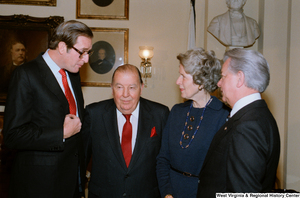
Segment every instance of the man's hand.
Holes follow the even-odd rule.
[[[66,115],[64,122],[64,139],[68,138],[78,133],[81,129],[82,124],[80,120],[77,116],[71,114],[67,114],[69,115]]]

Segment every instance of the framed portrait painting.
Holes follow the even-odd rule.
[[[56,1],[58,0],[0,0],[0,3],[3,4],[8,4],[25,5],[30,5],[47,6],[56,6]]]
[[[94,36],[92,41],[93,45],[92,46],[93,54],[89,57],[89,62],[80,69],[81,81],[82,86],[96,86],[109,87],[110,85],[112,75],[115,69],[119,66],[128,62],[128,35],[129,29],[125,28],[91,28],[93,32]]]
[[[76,17],[78,18],[95,19],[101,19],[106,20],[110,19],[121,20],[128,20],[129,18],[129,0],[77,0],[77,13]]]
[[[8,86],[11,75],[14,69],[18,66],[24,63],[34,59],[41,53],[45,51],[48,47],[48,42],[52,33],[57,26],[62,22],[63,22],[64,18],[59,16],[53,16],[45,18],[41,18],[24,15],[13,15],[9,16],[0,16],[0,41],[1,45],[0,52],[1,56],[0,57],[0,106],[5,104],[6,97],[8,90]]]

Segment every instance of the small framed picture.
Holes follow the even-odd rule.
[[[56,6],[56,1],[58,0],[0,0],[0,3],[3,4],[8,4],[25,5],[30,5],[47,6]]]
[[[125,28],[91,28],[94,34],[92,50],[94,51],[89,59],[89,63],[86,64],[80,69],[81,81],[82,86],[94,86],[109,87],[111,82],[111,78],[114,71],[118,66],[128,63],[128,37],[129,29]]]
[[[106,20],[110,19],[121,20],[128,20],[129,18],[129,0],[77,0],[77,13],[76,17],[78,18],[93,19],[101,19]]]

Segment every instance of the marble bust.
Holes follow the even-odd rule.
[[[260,31],[257,22],[253,19],[247,16],[243,12],[243,7],[247,0],[226,0],[226,3],[229,10],[223,14],[217,16],[213,18],[208,27],[207,31],[211,33],[219,42],[226,46],[245,47],[250,46],[254,44],[256,39],[260,36]]]

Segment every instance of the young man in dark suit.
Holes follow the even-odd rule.
[[[198,198],[212,198],[216,196],[215,193],[222,192],[239,192],[243,193],[250,192],[270,192],[274,186],[280,151],[280,138],[276,122],[268,108],[267,104],[261,97],[260,93],[264,92],[268,85],[270,80],[269,65],[263,56],[259,52],[238,48],[225,52],[224,63],[222,67],[222,77],[218,83],[223,95],[223,100],[229,104],[232,108],[229,119],[215,135],[207,154],[199,177]]]
[[[169,108],[163,105],[140,97],[144,86],[138,68],[132,65],[127,64],[118,67],[113,74],[111,86],[113,95],[113,99],[103,101],[91,104],[86,107],[86,112],[82,130],[84,138],[87,160],[88,163],[92,154],[92,162],[91,177],[89,183],[89,198],[108,197],[156,198],[160,197],[156,175],[156,157],[160,151],[162,132],[166,123],[169,112]],[[126,126],[130,126],[128,131]]]
[[[93,34],[89,27],[82,23],[77,21],[68,21],[59,25],[55,31],[49,44],[49,48],[44,54],[40,54],[35,60],[26,63],[16,68],[11,79],[9,89],[5,110],[3,135],[5,145],[13,149],[17,149],[17,153],[11,177],[10,190],[10,197],[16,198],[20,197],[41,198],[68,198],[77,198],[82,196],[85,175],[83,145],[80,131],[84,110],[84,104],[79,73],[79,69],[83,64],[88,62],[92,41]]]

